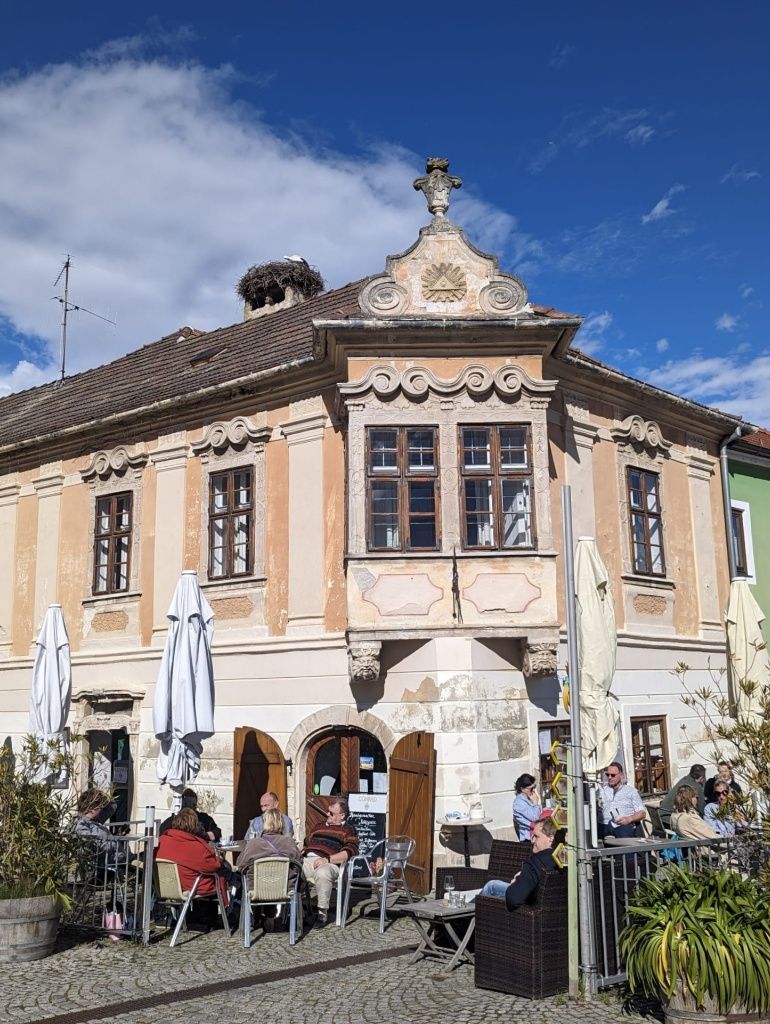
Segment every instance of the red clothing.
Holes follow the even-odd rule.
[[[160,836],[156,853],[157,858],[174,861],[178,866],[183,891],[190,891],[198,874],[202,872],[211,872],[219,875],[216,881],[219,885],[227,906],[227,888],[219,857],[203,839],[196,835],[172,828],[168,830]],[[215,879],[208,877],[202,879],[196,891],[196,895],[215,895]]]

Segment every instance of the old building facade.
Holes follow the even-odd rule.
[[[510,833],[512,782],[521,771],[549,774],[543,753],[566,728],[558,681],[566,666],[560,485],[571,484],[575,535],[594,535],[612,576],[620,642],[614,691],[621,705],[621,755],[644,792],[659,791],[692,758],[692,737],[671,670],[683,660],[698,674],[725,654],[721,618],[728,582],[717,448],[739,421],[630,379],[571,348],[582,320],[529,302],[524,285],[471,245],[446,215],[454,179],[443,161],[432,161],[417,183],[433,216],[414,245],[371,278],[306,299],[295,291],[235,325],[205,334],[188,327],[101,368],[0,401],[0,698],[3,733],[16,741],[26,731],[34,640],[48,603],[61,602],[70,635],[74,686],[71,725],[99,755],[129,809],[154,803],[164,814],[173,796],[156,782],[151,707],[172,592],[182,569],[194,569],[215,614],[216,736],[207,742],[197,785],[225,832],[240,832],[265,781],[283,792],[301,835],[332,790],[389,794],[391,824],[422,829],[421,854],[427,869],[455,840],[440,834],[435,819],[480,799],[496,836]]]

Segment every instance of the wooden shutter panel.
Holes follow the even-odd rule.
[[[264,792],[272,791],[277,794],[281,810],[287,814],[287,791],[285,759],[277,742],[268,734],[249,727],[239,727],[234,734],[233,834],[238,840],[244,837],[250,820],[260,814],[259,798]]]
[[[422,872],[416,872],[408,879],[415,892],[427,893],[432,885],[432,861],[434,829],[435,783],[435,758],[433,734],[421,731],[408,734],[397,742],[390,760],[389,773],[389,816],[388,831],[390,835],[407,834],[416,840],[416,849],[411,861],[422,868]]]

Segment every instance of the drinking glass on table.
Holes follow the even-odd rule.
[[[454,890],[455,890],[455,882],[452,875],[446,875],[444,882],[444,895],[446,900],[451,904]]]

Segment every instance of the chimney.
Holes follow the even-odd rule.
[[[263,316],[298,304],[324,291],[324,282],[317,268],[311,266],[301,256],[289,256],[280,261],[275,261],[253,266],[243,275],[237,286],[237,292],[244,302],[243,319],[247,320]]]

